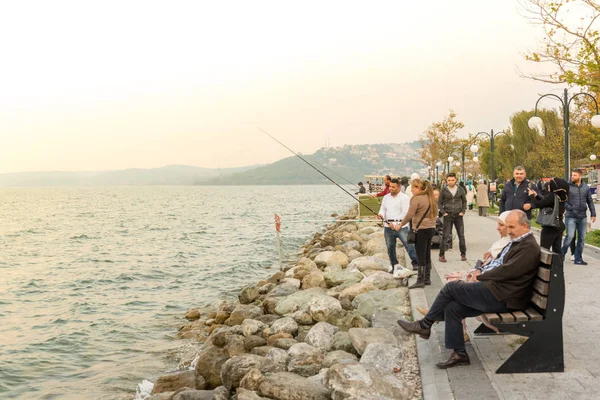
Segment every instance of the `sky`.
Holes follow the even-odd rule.
[[[520,78],[518,71],[539,72],[539,66],[525,61],[523,54],[536,46],[542,28],[528,24],[515,0],[345,1],[114,1],[90,2],[60,1],[3,2],[0,9],[0,173],[24,171],[90,171],[132,168],[153,168],[173,164],[220,168],[269,163],[291,155],[261,132],[260,127],[297,152],[308,154],[322,147],[348,144],[393,143],[417,140],[428,126],[455,110],[465,127],[461,134],[508,128],[510,115],[522,109],[532,109],[540,93],[559,93],[564,88]],[[547,107],[556,107],[549,99]]]

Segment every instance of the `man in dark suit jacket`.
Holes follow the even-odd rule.
[[[525,309],[531,296],[540,258],[540,248],[529,228],[527,216],[522,210],[513,210],[505,220],[511,240],[498,257],[501,261],[496,267],[475,277],[473,282],[453,281],[446,284],[439,293],[426,316],[421,320],[414,322],[399,319],[398,324],[408,332],[418,334],[425,339],[429,338],[432,324],[436,321],[445,321],[445,347],[454,350],[447,361],[436,364],[438,368],[447,368],[459,365],[469,365],[470,361],[465,349],[462,322],[464,318],[477,316],[489,312],[499,313]]]

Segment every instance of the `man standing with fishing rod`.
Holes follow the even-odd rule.
[[[414,270],[417,270],[417,258],[415,246],[407,242],[408,228],[408,224],[402,229],[398,223],[404,218],[408,211],[410,204],[410,200],[408,196],[400,192],[400,183],[398,179],[394,178],[389,181],[389,193],[384,196],[381,204],[380,211],[377,217],[384,221],[384,235],[389,258],[392,266],[392,274],[398,262],[396,254],[396,248],[397,238],[401,241],[409,256]]]
[[[373,198],[377,197],[381,197],[385,196],[390,193],[390,185],[391,179],[390,175],[386,175],[384,178],[384,183],[385,185],[384,190],[376,194],[372,194],[371,197]]]

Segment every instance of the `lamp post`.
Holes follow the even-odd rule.
[[[450,155],[447,159],[447,173],[451,172],[450,171],[450,165],[454,160],[455,159],[451,156]]]
[[[438,168],[443,165],[441,161],[437,161],[439,162],[436,162],[436,186],[439,186],[439,173]]]
[[[553,97],[559,100],[563,107],[564,142],[564,177],[568,182],[570,178],[570,143],[569,120],[569,107],[572,100],[576,97],[582,95],[587,96],[594,101],[596,108],[596,114],[591,119],[592,126],[596,128],[600,128],[600,116],[598,110],[598,103],[595,97],[588,93],[583,92],[575,94],[569,98],[567,89],[565,88],[562,98],[554,94],[545,94],[538,98],[535,105],[534,116],[529,119],[528,124],[530,129],[540,129],[540,133],[543,126],[543,122],[541,118],[537,116],[537,110],[538,104],[543,97]]]
[[[495,181],[495,167],[494,160],[495,138],[498,136],[503,134],[508,136],[506,132],[502,131],[494,133],[493,128],[490,133],[484,132],[479,132],[475,135],[474,140],[476,140],[479,135],[487,135],[490,139],[491,166],[491,181]],[[480,147],[474,144],[469,148],[473,153],[477,153]]]
[[[429,165],[427,166],[428,172],[428,180],[431,181],[431,177],[432,169],[431,165]]]

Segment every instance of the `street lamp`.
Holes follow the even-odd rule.
[[[438,168],[442,166],[443,163],[440,161],[439,160],[436,164],[436,185],[439,185],[439,175]]]
[[[595,161],[597,157],[595,154],[591,154],[593,155],[589,155],[591,156],[589,157],[591,161]]]
[[[429,165],[427,166],[428,172],[428,180],[431,181],[431,175],[432,169],[431,165]]]
[[[507,136],[506,132],[502,131],[494,133],[493,128],[490,133],[484,132],[479,132],[475,135],[474,140],[480,135],[487,135],[490,139],[491,166],[491,181],[495,181],[495,173],[494,156],[494,152],[495,146],[494,145],[496,137],[503,134]],[[475,144],[470,147],[472,152],[476,153],[480,147]],[[514,149],[514,145],[512,148]]]
[[[582,95],[587,96],[594,101],[596,108],[596,114],[591,119],[592,126],[596,128],[600,128],[600,117],[598,109],[598,103],[593,95],[583,92],[575,94],[569,98],[568,95],[568,91],[565,87],[564,93],[562,98],[554,94],[546,94],[539,97],[535,105],[534,116],[529,119],[528,123],[529,129],[538,129],[543,136],[542,128],[543,126],[543,122],[541,118],[537,116],[537,108],[540,100],[545,97],[553,97],[559,100],[563,107],[564,140],[564,177],[568,182],[570,178],[570,144],[569,121],[569,107],[572,100],[576,97]]]
[[[450,171],[450,165],[453,161],[455,159],[451,156],[450,155],[447,159],[447,173],[451,172]]]

